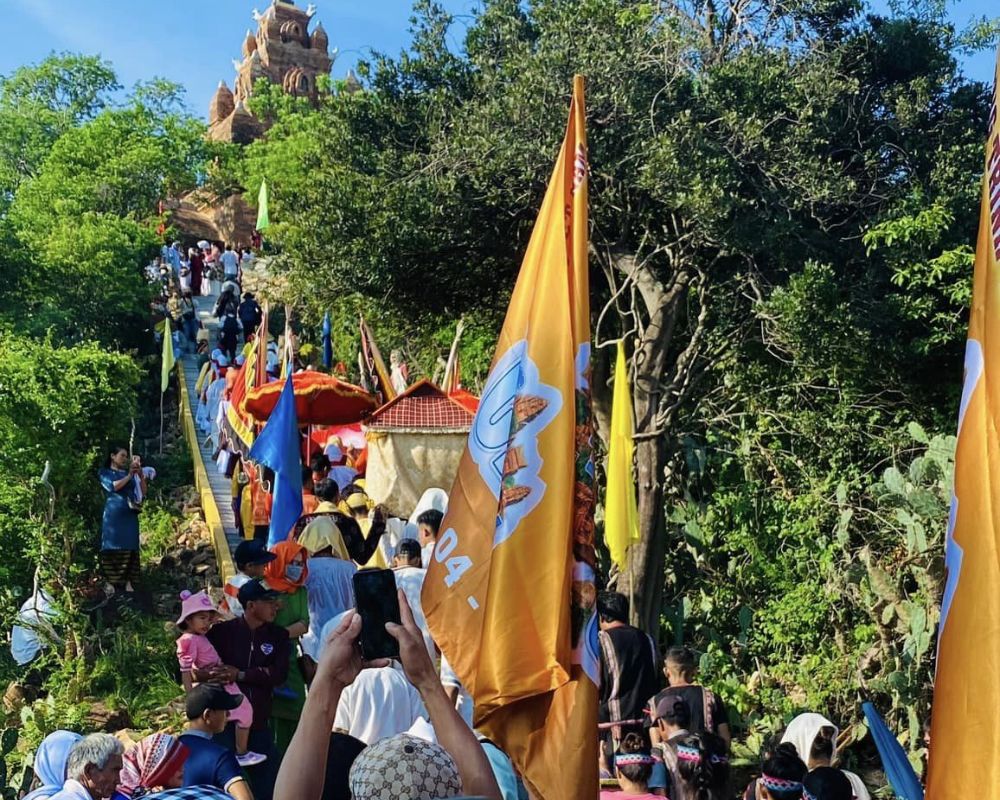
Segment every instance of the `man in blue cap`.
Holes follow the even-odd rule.
[[[226,730],[228,712],[235,709],[242,701],[242,696],[228,693],[220,684],[202,683],[193,688],[186,697],[185,710],[189,725],[179,739],[190,751],[184,765],[183,786],[211,785],[230,794],[236,800],[254,800],[253,795],[232,750],[212,741],[212,737]]]
[[[249,750],[269,756],[267,761],[247,770],[257,800],[270,800],[280,759],[269,728],[274,690],[285,683],[288,677],[291,649],[287,629],[274,623],[281,594],[271,589],[259,578],[248,580],[239,590],[237,598],[244,612],[243,616],[221,622],[212,627],[206,635],[221,659],[223,666],[214,668],[210,676],[194,676],[200,680],[211,679],[223,684],[234,682],[253,708],[253,719],[250,727]],[[231,722],[216,741],[229,746],[235,745],[235,725]]]
[[[263,578],[266,564],[278,557],[267,550],[264,542],[257,540],[243,540],[237,547],[234,553],[234,561],[238,572],[227,581],[224,587],[224,598],[222,602],[222,610],[228,612],[237,617],[243,616],[244,611],[239,599],[239,591],[241,587],[251,580]]]

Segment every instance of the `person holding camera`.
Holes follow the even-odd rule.
[[[107,496],[103,513],[100,558],[101,571],[106,582],[105,591],[109,596],[123,588],[127,592],[132,592],[139,573],[139,515],[141,508],[141,499],[146,493],[146,476],[139,457],[129,455],[128,449],[122,446],[112,446],[106,464],[99,472],[100,483]]]

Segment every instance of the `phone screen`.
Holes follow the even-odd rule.
[[[395,578],[392,570],[366,569],[355,572],[353,579],[356,607],[362,621],[362,627],[360,640],[363,655],[366,660],[385,658],[399,659],[398,643],[385,629],[385,622],[401,623]]]

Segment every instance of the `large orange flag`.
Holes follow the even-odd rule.
[[[966,352],[964,385],[960,408],[953,497],[946,546],[947,579],[942,603],[932,720],[928,799],[950,800],[963,797],[1000,798],[1000,567],[1000,338],[1000,124],[998,120],[1000,64],[998,60],[986,155],[986,172],[982,187],[981,215],[974,273],[972,308]]]
[[[433,637],[474,699],[476,726],[508,752],[521,772],[533,796],[549,800],[597,798],[598,792],[597,755],[597,636],[593,533],[594,482],[591,449],[589,288],[587,253],[587,158],[583,78],[576,77],[566,135],[515,286],[490,373],[463,457],[423,591],[423,606]]]

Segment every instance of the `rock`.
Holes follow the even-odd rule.
[[[212,557],[212,553],[208,551],[199,548],[199,553],[198,551],[190,561],[188,565],[195,566],[206,564]]]
[[[168,570],[175,568],[177,564],[177,560],[171,555],[167,554],[160,559],[159,566],[161,569]]]
[[[17,682],[11,682],[8,686],[3,697],[3,704],[4,708],[8,714],[19,714],[21,708],[32,703],[38,696],[39,692],[36,687],[18,684]]]
[[[180,551],[177,556],[181,562],[188,563],[193,559],[195,555],[195,551],[190,549],[185,548]]]
[[[142,733],[129,728],[115,731],[113,735],[122,743],[126,751],[133,747],[144,737]]]
[[[91,704],[86,716],[83,728],[89,731],[99,731],[112,732],[131,727],[131,720],[127,709],[110,709],[102,702],[94,700]]]

